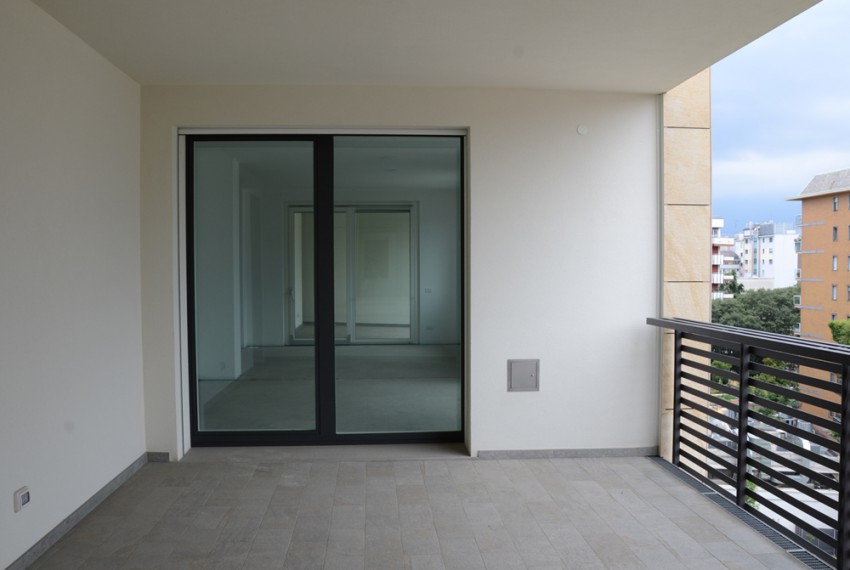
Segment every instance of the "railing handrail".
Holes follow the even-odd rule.
[[[739,343],[787,352],[792,352],[815,359],[846,364],[850,365],[850,346],[756,330],[680,318],[657,318],[649,317],[646,322],[651,325],[705,336],[709,336],[729,342]],[[761,342],[752,342],[757,339]]]

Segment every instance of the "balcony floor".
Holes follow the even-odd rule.
[[[278,568],[426,569],[458,568],[771,568],[806,568],[802,563],[649,458],[483,460],[465,457],[457,447],[407,446],[193,449],[181,463],[149,463],[42,556],[31,568],[220,568],[259,569]]]

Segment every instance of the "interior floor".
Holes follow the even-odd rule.
[[[411,336],[411,329],[409,325],[365,324],[355,324],[354,339],[377,340],[408,340]],[[312,323],[303,323],[296,328],[294,335],[296,339],[307,340],[312,340],[315,336],[315,325]],[[346,339],[350,340],[350,337],[347,324],[343,323],[335,323],[335,338],[340,339]]]
[[[338,433],[387,433],[461,431],[461,396],[462,388],[459,350],[457,346],[388,345],[343,345],[336,348],[336,420]],[[315,430],[315,394],[314,353],[312,345],[262,350],[254,366],[210,398],[203,395],[205,381],[199,382],[201,409],[199,423],[201,431]]]

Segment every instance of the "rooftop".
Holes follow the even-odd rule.
[[[801,193],[799,196],[789,198],[789,200],[802,200],[808,198],[850,191],[850,169],[836,171],[817,175],[812,180]]]

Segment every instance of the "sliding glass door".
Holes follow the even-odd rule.
[[[453,440],[462,438],[461,254],[462,138],[454,136],[193,136],[187,137],[187,203],[190,310],[190,365],[194,444],[280,443]]]

